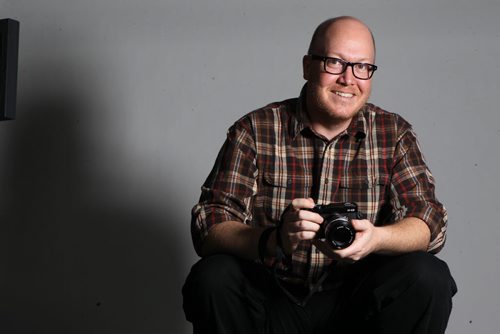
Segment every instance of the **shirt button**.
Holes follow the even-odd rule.
[[[328,184],[329,183],[329,179],[327,178],[325,178],[325,184]]]

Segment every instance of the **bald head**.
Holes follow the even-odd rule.
[[[325,49],[326,39],[331,38],[334,34],[349,32],[356,32],[358,35],[369,34],[371,42],[373,46],[373,53],[375,56],[375,41],[371,30],[363,22],[356,18],[349,16],[338,17],[329,19],[321,23],[316,29],[313,34],[310,45],[308,50],[308,54],[325,54]]]

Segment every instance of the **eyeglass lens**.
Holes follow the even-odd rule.
[[[354,76],[360,79],[369,79],[373,72],[373,67],[369,64],[362,63],[350,64],[340,59],[334,58],[327,58],[325,62],[325,70],[332,74],[340,74],[344,72],[349,65],[351,65]]]

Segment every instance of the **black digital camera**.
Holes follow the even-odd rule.
[[[337,249],[347,248],[354,241],[356,232],[352,225],[351,220],[354,219],[363,219],[364,215],[358,211],[356,203],[346,202],[334,203],[323,205],[317,205],[313,208],[307,210],[317,213],[323,217],[324,221],[316,235],[315,239],[324,239],[330,242],[333,247]]]

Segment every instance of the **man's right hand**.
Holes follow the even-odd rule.
[[[313,199],[309,198],[298,198],[293,200],[282,216],[282,223],[280,231],[283,247],[283,251],[288,255],[292,254],[295,250],[300,242],[306,240],[313,240],[323,221],[323,218],[317,213],[303,209],[312,209],[315,204]]]

